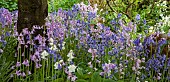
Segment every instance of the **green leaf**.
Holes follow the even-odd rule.
[[[85,79],[88,79],[92,77],[90,76],[92,75],[87,74],[83,75],[84,80]]]
[[[119,81],[115,81],[118,82],[124,82],[124,80],[117,80]]]
[[[101,82],[101,79],[100,72],[94,72],[91,79],[91,82]]]
[[[83,69],[79,67],[80,68],[77,68],[78,75],[79,74],[82,78],[83,74],[83,71],[82,73]]]
[[[115,81],[111,79],[104,79],[104,82],[119,82],[119,81]],[[120,81],[120,82],[121,82],[122,81]]]
[[[89,82],[83,79],[79,79],[75,81],[78,82]]]
[[[53,81],[55,82],[64,82],[64,79],[63,78],[59,78],[55,80]]]

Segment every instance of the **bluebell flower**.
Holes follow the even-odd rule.
[[[112,51],[109,51],[108,54],[112,56],[113,55]]]
[[[136,20],[140,20],[140,14],[137,14],[136,16]]]
[[[12,23],[12,17],[11,12],[8,11],[8,9],[2,8],[0,8],[0,23],[2,24],[2,28],[4,28],[6,24],[7,25],[11,25]]]
[[[122,15],[120,12],[117,16],[117,18],[120,18]]]
[[[8,32],[5,33],[6,36],[10,36],[10,33]]]
[[[119,53],[119,50],[117,48],[113,48],[113,54],[115,54],[115,55]]]
[[[134,46],[139,46],[140,42],[140,39],[138,38],[136,39],[132,42],[136,45]]]
[[[30,40],[30,36],[28,34],[26,37],[26,40]]]
[[[168,67],[170,67],[170,59],[169,57],[167,64]]]
[[[68,9],[67,14],[70,18],[73,18],[73,14],[71,10],[69,10]]]
[[[143,74],[141,76],[141,80],[144,80],[147,76]]]
[[[118,23],[114,20],[113,19],[110,23],[113,25],[117,24]]]
[[[53,54],[53,56],[50,56],[54,58],[54,62],[56,62],[57,58],[57,54]]]
[[[167,40],[166,39],[162,39],[158,41],[158,45],[159,47],[165,44],[167,44]]]
[[[96,13],[88,12],[88,19],[90,23],[90,20],[94,19],[96,17]]]
[[[154,40],[152,36],[148,36],[150,37],[146,37],[144,40],[143,45],[146,50],[147,46],[151,45],[151,44],[155,45],[156,42]]]
[[[72,9],[72,13],[73,12],[75,13],[73,14],[78,13],[79,9],[77,6],[78,5],[73,5]]]
[[[144,25],[146,25],[147,21],[146,23],[146,19],[143,20]]]

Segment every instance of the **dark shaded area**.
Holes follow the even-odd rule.
[[[34,25],[39,25],[41,26],[45,24],[45,20],[44,20],[47,16],[48,15],[48,11],[47,0],[19,0],[18,3],[18,16],[17,27],[18,33],[22,33],[21,32],[23,28],[29,28],[30,31],[32,27]],[[38,34],[42,34],[41,32],[37,31],[36,33]]]

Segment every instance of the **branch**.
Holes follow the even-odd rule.
[[[107,4],[111,10],[113,12],[117,12],[115,11],[114,11],[110,5],[108,0],[106,0]]]
[[[130,15],[129,15],[127,11],[130,6],[136,1],[134,0],[133,3],[130,4],[129,7],[126,8],[126,12],[121,11],[119,12],[125,15],[130,19],[132,19]],[[115,6],[118,7],[114,1],[112,1]],[[109,4],[109,1],[107,0],[107,4]],[[107,6],[110,6],[111,10],[113,10],[110,5]],[[115,12],[114,10],[113,12]]]

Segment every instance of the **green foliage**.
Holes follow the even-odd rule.
[[[83,79],[79,79],[75,81],[78,82],[89,82]]]
[[[63,78],[59,78],[55,80],[53,81],[55,82],[64,82],[64,79]]]
[[[101,67],[97,65],[95,66],[100,69],[96,70],[98,71],[94,71],[94,69],[87,66],[87,62],[91,60],[91,54],[85,52],[88,50],[86,49],[81,48],[81,46],[78,50],[76,46],[78,44],[78,40],[74,37],[70,37],[65,39],[66,45],[66,49],[59,52],[61,53],[58,53],[62,56],[64,61],[67,61],[68,57],[67,58],[67,53],[69,53],[69,50],[73,50],[77,57],[73,59],[74,63],[77,67],[76,72],[74,73],[77,77],[77,78],[76,82],[129,82],[127,81],[134,82],[136,79],[136,74],[132,74],[128,76],[124,76],[125,80],[124,78],[123,80],[119,78],[120,76],[119,72],[115,73],[112,79],[106,79],[106,77],[105,76],[101,77],[100,74]],[[142,24],[145,17],[148,21],[147,25],[153,25],[158,22],[161,18],[159,19],[160,14],[162,14],[160,9],[165,8],[160,6],[152,7],[156,9],[152,9],[151,6],[152,4],[145,3],[141,8],[138,4],[142,3],[144,1],[140,0],[136,0],[134,3],[129,1],[129,2],[134,4],[127,10],[128,5],[129,5],[128,1],[123,1],[115,0],[115,2],[117,5],[117,7],[113,7],[115,11],[115,12],[112,13],[110,12],[102,14],[106,20],[105,24],[109,24],[111,20],[116,17],[115,21],[118,22],[117,17],[116,19],[118,13],[120,13],[125,14],[120,18],[126,22],[135,21],[138,25],[138,27],[142,25],[142,29],[138,29],[138,32],[141,32],[141,35],[144,30],[147,30],[147,26]],[[6,81],[10,79],[10,75],[12,72],[10,68],[11,68],[12,64],[14,64],[13,60],[15,52],[14,46],[16,46],[16,39],[12,37],[7,37],[6,39],[7,43],[6,47],[3,48],[4,52],[3,54],[0,54],[0,82]],[[35,81],[40,82],[39,79],[47,81],[49,81],[53,80],[53,82],[65,82],[67,76],[64,71],[64,69],[58,70],[52,70],[54,69],[53,65],[55,64],[50,61],[51,60],[43,60],[43,67],[38,70],[38,71],[34,73],[33,77],[29,76],[26,77],[24,81],[28,81],[26,80],[35,77],[34,78],[34,79],[30,81]],[[65,1],[60,0],[58,1],[56,0],[52,1],[53,0],[49,1],[49,12],[56,10],[57,12],[58,8],[62,8],[66,10],[70,8],[76,3],[77,3],[82,0],[63,0]],[[126,75],[128,71],[129,72],[133,73],[132,69],[134,61],[128,61],[131,63],[129,63],[127,68],[125,68],[125,73]],[[141,15],[141,20],[135,20],[136,13]],[[169,28],[168,24],[162,29],[168,32]],[[130,34],[133,39],[137,38],[137,33],[135,34]],[[56,75],[55,79],[55,80],[51,77],[55,76],[53,73],[54,71]],[[16,82],[23,80],[24,79],[16,79]],[[115,62],[117,63],[115,64],[119,64],[120,60],[119,60]],[[148,13],[151,13],[150,16],[147,16]],[[158,3],[154,2],[152,2],[156,5]],[[126,57],[123,56],[123,59],[127,58]],[[108,60],[106,56],[106,63],[107,61]],[[132,6],[138,6],[136,8],[134,7]],[[96,62],[92,62],[93,64]],[[127,12],[128,10],[128,13],[124,13]],[[145,33],[142,34],[145,35]]]
[[[56,11],[60,8],[64,9],[62,10],[67,10],[71,8],[72,8],[73,5],[77,3],[79,3],[83,0],[48,0],[49,5],[47,6],[49,7],[48,10],[50,12]],[[86,2],[85,0],[83,1]]]
[[[169,10],[168,5],[169,7],[170,2],[166,1],[158,0],[157,1],[151,0],[106,0],[106,2],[104,3],[97,3],[99,4],[98,7],[99,5],[99,10],[104,9],[100,14],[102,14],[107,15],[106,19],[106,23],[111,19],[112,19],[120,13],[124,15],[124,18],[126,22],[132,21],[136,21],[134,20],[137,14],[140,14],[141,18],[142,19],[146,19],[148,24],[148,25],[152,26],[156,24],[157,22],[158,24],[158,21],[162,20],[162,16],[161,15],[165,16],[164,17],[169,15],[170,11],[167,10]],[[101,6],[100,4],[105,4],[105,6]],[[107,14],[105,13],[108,12]]]
[[[102,79],[100,75],[100,72],[95,72],[92,74],[91,81],[92,82],[103,82],[101,81]]]
[[[7,37],[5,38],[7,42],[7,43],[5,47],[3,48],[3,52],[4,53],[0,54],[0,82],[4,82],[8,80],[9,80],[11,75],[14,71],[13,72],[11,68],[14,63],[15,48],[14,47],[16,46],[16,42],[17,42],[15,38],[13,37]],[[1,47],[2,47],[1,43],[0,46]]]
[[[17,0],[1,0],[0,3],[0,8],[5,8],[11,11],[18,9],[17,4]]]

